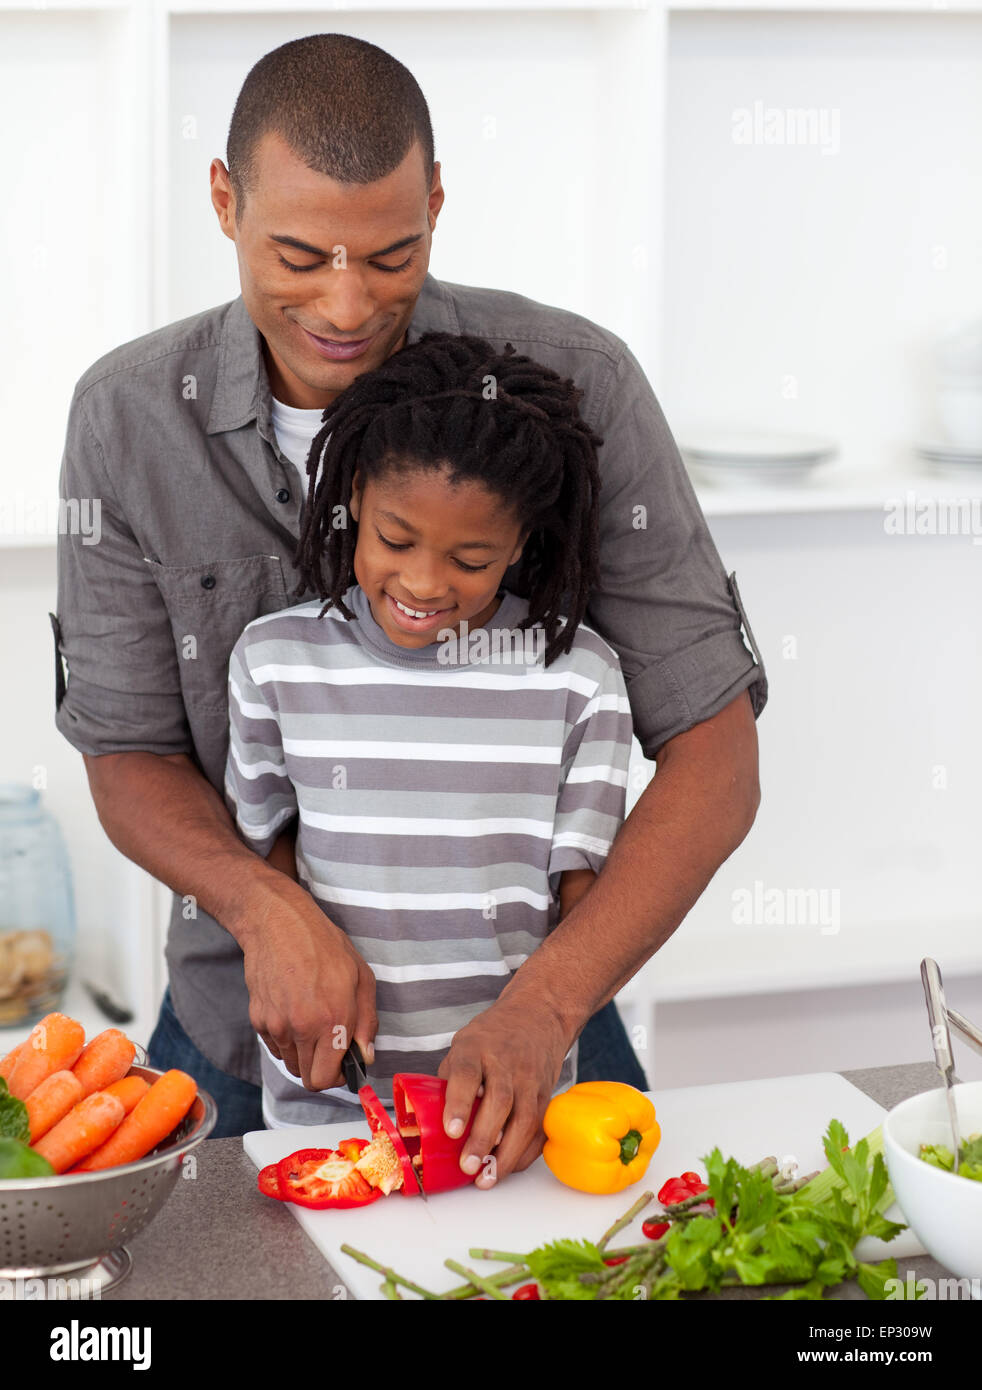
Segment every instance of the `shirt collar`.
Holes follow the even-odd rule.
[[[217,380],[207,427],[208,435],[237,429],[256,419],[263,437],[272,437],[272,395],[262,351],[262,337],[252,320],[240,295],[231,304],[224,320],[220,345]],[[417,341],[425,332],[436,331],[459,334],[460,330],[453,302],[448,289],[427,272],[407,333],[407,344]]]

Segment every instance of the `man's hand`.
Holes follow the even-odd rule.
[[[250,1021],[270,1049],[311,1090],[325,1089],[340,1082],[342,1056],[353,1038],[369,1060],[377,1027],[374,975],[347,939],[296,881],[291,834],[282,833],[268,863],[244,844],[222,799],[186,754],[160,755],[137,751],[83,758],[101,824],[115,847],[177,893],[188,894],[233,936],[243,951],[246,982],[250,996]]]
[[[494,1004],[456,1033],[437,1074],[448,1081],[443,1127],[451,1138],[462,1133],[476,1096],[484,1093],[461,1157],[462,1170],[478,1176],[476,1186],[487,1188],[511,1172],[526,1169],[539,1155],[545,1142],[541,1123],[560,1073],[564,1057],[574,1041],[546,1002],[531,1003],[526,997],[508,988]]]
[[[305,890],[284,880],[283,886],[268,883],[250,893],[237,937],[244,953],[245,978],[250,1000],[250,1022],[267,1046],[309,1090],[318,1091],[342,1084],[341,1061],[352,1039],[357,1041],[368,1063],[374,1058],[373,1042],[377,1028],[374,975],[343,932],[328,919]]]

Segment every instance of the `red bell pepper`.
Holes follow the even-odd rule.
[[[298,1151],[281,1160],[277,1166],[279,1192],[274,1194],[297,1205],[312,1209],[349,1208],[370,1204],[383,1195],[381,1189],[373,1187],[355,1167],[354,1160],[335,1150],[308,1149]]]
[[[461,1170],[459,1159],[479,1102],[476,1098],[462,1136],[452,1140],[442,1128],[447,1082],[432,1076],[397,1073],[393,1079],[395,1124],[371,1086],[362,1086],[359,1095],[373,1138],[341,1140],[337,1150],[301,1150],[261,1170],[256,1183],[263,1194],[310,1208],[345,1208],[366,1205],[399,1188],[405,1196],[419,1195],[422,1186],[427,1194],[461,1187],[472,1182],[474,1178]]]
[[[389,1141],[380,1155],[382,1166],[380,1171],[384,1174],[391,1172],[393,1161],[398,1164],[401,1192],[407,1196],[419,1195],[419,1185],[416,1179],[411,1159],[401,1136],[381,1101],[370,1086],[366,1085],[359,1090],[359,1097],[373,1135],[373,1146],[377,1148],[378,1137],[382,1136]]]
[[[438,1077],[419,1074],[395,1074],[393,1078],[393,1095],[398,1129],[411,1162],[419,1172],[423,1189],[427,1195],[460,1187],[474,1182],[474,1176],[463,1172],[460,1166],[460,1158],[480,1101],[476,1098],[461,1136],[453,1140],[444,1131],[443,1118],[446,1102],[446,1082]]]

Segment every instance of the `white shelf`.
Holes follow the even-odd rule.
[[[885,512],[888,505],[899,503],[906,505],[908,493],[912,493],[915,500],[936,499],[982,499],[982,471],[969,473],[964,480],[915,468],[880,474],[831,467],[824,471],[820,469],[799,483],[770,486],[747,484],[714,485],[700,480],[694,471],[691,475],[700,505],[706,516],[761,516],[777,514],[874,511]]]
[[[325,0],[288,0],[288,10],[292,13],[316,12],[322,18],[329,13],[337,14],[382,11],[394,14],[416,13],[429,11],[478,13],[484,11],[500,12],[505,11],[637,11],[652,8],[646,0],[478,0],[477,4],[464,0]],[[171,14],[221,15],[255,13],[266,15],[277,13],[269,0],[166,0],[162,7]]]
[[[691,932],[683,944],[674,938],[634,978],[622,993],[629,1002],[645,999],[656,1002],[679,1002],[873,984],[910,982],[912,989],[920,990],[919,964],[928,955],[940,963],[945,979],[979,975],[982,971],[977,945],[981,921],[974,919],[943,923],[899,923],[842,927],[838,934],[821,935],[820,927],[734,927],[719,933]]]

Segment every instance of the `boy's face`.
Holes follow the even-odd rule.
[[[356,579],[368,598],[375,620],[392,642],[404,647],[421,648],[434,642],[445,628],[457,632],[465,619],[471,629],[483,625],[498,608],[497,590],[506,569],[520,558],[524,536],[516,516],[502,499],[474,480],[450,486],[446,469],[431,468],[407,473],[389,473],[362,485],[356,472],[349,511],[359,527],[353,566]],[[399,603],[429,616],[416,618],[400,609]]]
[[[269,132],[256,146],[254,185],[238,212],[225,165],[215,158],[211,166],[211,197],[224,233],[235,242],[243,302],[265,342],[266,365],[274,397],[297,408],[324,409],[361,373],[373,370],[401,348],[428,270],[432,234],[444,196],[437,162],[431,187],[427,190],[421,146],[414,144],[399,167],[371,185],[343,184],[310,169],[279,134]],[[322,340],[365,346],[356,356],[334,357]]]

